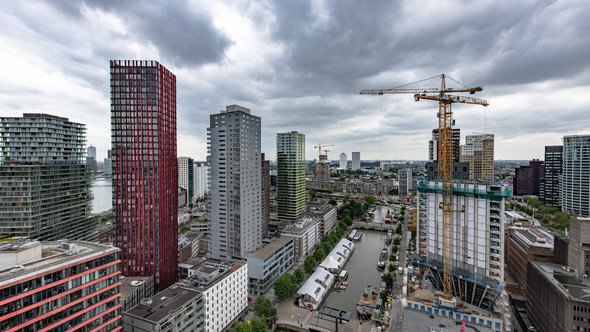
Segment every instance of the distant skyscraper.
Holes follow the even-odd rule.
[[[193,167],[193,184],[194,188],[193,195],[193,200],[199,199],[204,197],[208,192],[208,170],[209,168],[207,162],[194,162]]]
[[[352,166],[351,168],[353,171],[362,169],[361,168],[360,159],[360,152],[352,152]]]
[[[513,181],[513,193],[515,196],[532,195],[539,196],[540,188],[540,179],[544,178],[544,171],[545,169],[543,161],[535,160],[530,161],[528,166],[520,166],[515,169],[515,175]]]
[[[262,184],[261,182],[262,192],[262,228],[261,230],[262,234],[262,238],[266,238],[268,235],[268,231],[270,220],[270,161],[265,159],[265,155],[263,152],[261,155],[261,176]]]
[[[110,64],[111,104],[111,130],[113,161],[113,211],[115,227],[115,246],[121,248],[122,271],[125,276],[154,276],[157,289],[165,289],[177,280],[178,270],[178,178],[176,147],[176,76],[156,61],[134,60],[112,60]]]
[[[215,259],[228,260],[233,257],[242,258],[247,253],[258,249],[262,243],[262,224],[261,151],[261,118],[251,115],[249,109],[236,105],[226,106],[226,110],[210,116],[210,125],[208,129],[208,148],[210,155],[210,168],[209,193],[210,197],[208,207],[210,238],[209,246],[210,256]]]
[[[560,176],[559,192],[562,211],[574,213],[581,216],[590,216],[590,135],[573,135],[563,137],[563,156],[562,173]]]
[[[0,234],[28,237],[40,240],[52,240],[65,239],[94,241],[96,236],[96,224],[87,217],[91,211],[90,169],[85,162],[86,125],[72,122],[65,118],[44,114],[24,114],[23,117],[0,117]]]
[[[285,133],[281,133],[277,134],[277,192],[278,218],[280,222],[289,221],[293,222],[300,218],[306,209],[305,202],[306,191],[305,190],[305,135],[296,131]]]
[[[432,129],[432,138],[429,142],[429,161],[436,161],[440,159],[439,156],[441,150],[440,147],[441,142],[439,140],[439,129]],[[453,128],[452,137],[452,158],[453,162],[459,162],[460,158],[460,128]]]
[[[494,179],[494,134],[482,134],[480,135],[470,135],[466,136],[466,144],[461,147],[461,156],[460,161],[469,163],[470,167],[469,171],[470,179],[478,181],[490,181]]]
[[[563,146],[545,146],[545,172],[544,179],[541,180],[540,187],[540,199],[544,204],[560,208],[559,195],[559,178],[562,172]]]
[[[110,148],[107,153],[107,158],[104,158],[103,166],[104,170],[104,174],[108,176],[112,175],[112,154]]]
[[[346,153],[342,153],[340,154],[339,167],[341,169],[347,169],[347,157]]]
[[[186,157],[178,157],[178,186],[182,187],[183,189],[187,190],[187,204],[191,204],[194,194],[194,162],[192,158]]]
[[[93,172],[96,172],[97,168],[96,149],[94,146],[90,145],[87,149],[87,154],[86,161],[87,165],[91,166]]]

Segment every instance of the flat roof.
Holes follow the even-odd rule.
[[[288,243],[294,239],[284,236],[282,236],[277,238],[273,241],[269,243],[262,248],[254,252],[249,253],[245,255],[247,257],[261,259],[267,258],[273,254],[278,250],[283,247]]]
[[[176,286],[172,286],[156,294],[150,298],[152,302],[148,305],[141,303],[125,312],[125,315],[134,316],[155,324],[165,320],[169,314],[174,313],[180,308],[196,300],[202,293],[188,288]]]
[[[318,224],[319,224],[320,220],[316,217],[312,217],[314,218],[307,218],[294,224],[288,226],[283,229],[282,233],[292,234],[295,235],[299,235],[303,234],[310,228]]]
[[[554,235],[543,229],[536,227],[511,227],[510,231],[517,237],[527,245],[531,247],[548,248],[554,248]],[[546,242],[539,242],[538,239],[543,239],[541,240]]]
[[[18,279],[30,277],[70,264],[78,262],[93,256],[98,256],[105,253],[115,253],[121,250],[110,245],[101,244],[83,241],[54,241],[52,242],[40,242],[42,254],[27,262],[21,262],[19,265],[0,270],[0,288],[4,285],[13,282]],[[36,246],[37,241],[19,241],[0,245],[0,253],[5,254],[18,253]],[[71,244],[73,248],[69,249],[64,247],[65,244]]]
[[[133,282],[138,282],[145,283],[151,280],[153,278],[150,276],[146,277],[126,277],[119,280],[121,282],[121,286],[119,287],[121,295],[121,301],[122,301],[127,297],[133,293],[137,288],[138,290],[139,285],[135,286],[130,285]]]
[[[549,281],[566,297],[569,297],[578,301],[590,302],[590,280],[584,277],[570,268],[562,265],[550,263],[531,262],[545,277]]]

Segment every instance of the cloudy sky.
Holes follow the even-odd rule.
[[[436,104],[428,101],[414,102],[412,95],[361,96],[360,89],[391,88],[445,73],[467,86],[483,85],[486,89],[476,97],[488,99],[491,106],[461,105],[454,106],[456,125],[463,135],[486,132],[496,134],[496,159],[520,159],[543,158],[543,146],[560,144],[562,135],[590,134],[590,1],[486,1],[362,1],[340,0],[290,1],[71,1],[67,0],[33,1],[0,0],[0,116],[19,116],[25,112],[43,112],[66,117],[88,125],[88,143],[96,146],[99,159],[104,157],[110,145],[110,134],[108,68],[110,59],[152,59],[160,62],[177,75],[178,153],[202,160],[206,157],[206,130],[210,115],[233,103],[245,106],[262,119],[262,150],[275,159],[275,133],[296,130],[306,134],[308,160],[317,157],[313,145],[319,142],[332,144],[330,158],[336,160],[341,152],[361,151],[361,159],[426,159],[429,135],[436,124]],[[435,79],[413,85],[417,87],[437,87],[440,82]]]

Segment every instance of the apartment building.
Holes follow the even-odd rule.
[[[269,241],[265,241],[264,247],[252,253],[248,253],[245,257],[248,264],[248,288],[250,294],[257,295],[265,293],[277,279],[292,268],[295,262],[294,251],[294,240],[290,237],[280,237]]]

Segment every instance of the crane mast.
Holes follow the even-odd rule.
[[[438,175],[443,183],[443,200],[442,204],[443,214],[443,223],[442,227],[443,235],[442,255],[443,259],[443,279],[442,277],[443,296],[445,300],[450,301],[453,299],[453,284],[452,279],[453,257],[453,223],[452,219],[453,193],[453,178],[452,133],[453,121],[451,104],[456,103],[464,103],[488,106],[487,100],[470,97],[446,94],[449,92],[466,92],[472,94],[483,90],[483,87],[467,88],[455,89],[446,87],[446,77],[444,73],[440,75],[440,88],[400,88],[369,90],[363,90],[359,93],[372,95],[395,94],[413,93],[416,101],[423,99],[438,101],[439,105],[437,116],[438,118],[438,124],[440,148],[440,154],[438,160]]]

